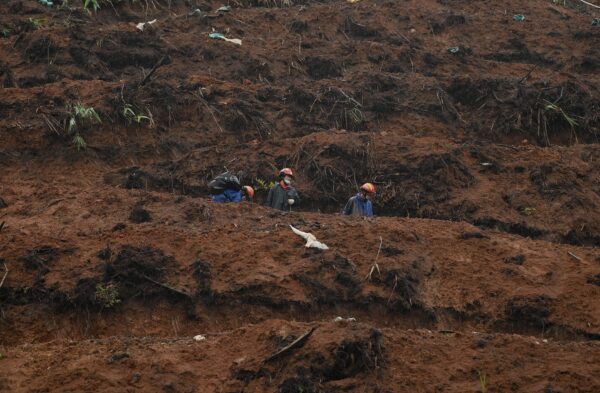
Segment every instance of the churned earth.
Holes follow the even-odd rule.
[[[48,5],[32,0],[10,0],[0,3],[0,391],[21,392],[87,391],[228,392],[600,392],[600,45],[600,11],[577,1],[468,1],[464,0],[346,1],[243,0],[224,2],[181,0],[98,1],[99,9],[76,0]],[[243,181],[257,189],[256,202],[221,206],[210,202],[206,183],[223,170],[243,171]],[[290,212],[278,212],[261,206],[272,180],[282,166],[293,167],[302,202]],[[373,220],[342,217],[337,212],[363,181],[372,181],[378,189]],[[329,250],[308,249],[289,226],[314,234]],[[242,43],[209,38],[213,32]]]

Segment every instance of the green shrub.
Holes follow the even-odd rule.
[[[96,285],[96,290],[95,294],[96,300],[104,308],[111,308],[122,302],[119,296],[118,288],[111,282],[105,285],[99,284]]]

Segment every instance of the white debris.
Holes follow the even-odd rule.
[[[151,25],[157,22],[157,19],[155,19],[153,20],[148,22],[138,23],[136,26],[137,29],[141,31],[145,31],[144,30],[146,26],[147,25]]]
[[[324,250],[328,250],[329,248],[328,246],[323,243],[319,242],[313,234],[309,233],[303,232],[297,229],[290,225],[290,227],[294,233],[302,237],[306,240],[306,244],[305,247],[310,248],[315,248]]]
[[[356,322],[356,319],[354,317],[344,318],[340,316],[338,316],[332,320],[334,321],[332,322]]]
[[[206,340],[206,337],[203,335],[197,335],[193,337],[194,340],[198,342]]]

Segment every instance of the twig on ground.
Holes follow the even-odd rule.
[[[537,64],[535,65],[534,65],[524,77],[519,80],[517,84],[519,85],[527,79],[528,79],[531,74],[538,66]]]
[[[265,363],[277,358],[283,354],[295,348],[302,346],[314,331],[316,328],[313,327],[305,333],[299,337],[291,343],[273,354],[264,360]]]
[[[581,258],[571,252],[567,252],[567,254],[579,261],[581,262],[582,260]]]
[[[167,56],[165,54],[153,67],[150,71],[142,80],[139,85],[139,86],[143,86],[154,73],[164,62]]]
[[[376,270],[379,276],[381,274],[377,261],[381,251],[383,241],[381,235],[380,238],[380,243],[378,251],[374,262],[370,270],[365,279],[369,280],[370,281],[372,277],[372,275],[375,271]]]
[[[172,287],[166,284],[164,284],[154,280],[146,275],[142,275],[142,277],[151,282],[164,288],[191,299],[191,295],[178,289]]]
[[[1,281],[0,282],[0,289],[4,283],[5,280],[8,274],[8,269],[5,263],[4,262],[5,273]]]
[[[394,280],[394,284],[387,302],[388,306],[389,305],[391,301],[397,285],[398,281],[398,277],[399,276],[395,275]]]

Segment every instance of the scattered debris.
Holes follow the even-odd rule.
[[[338,316],[332,320],[334,321],[332,322],[337,322],[335,323],[342,322],[356,322],[356,318],[352,317],[346,318],[340,317],[342,316]]]
[[[188,16],[203,16],[205,15],[203,11],[198,8],[197,8],[192,11],[188,13]]]
[[[5,225],[5,221],[2,221],[0,224],[0,232],[1,232]]]
[[[571,252],[567,252],[568,255],[572,257],[581,262],[582,260],[581,258]]]
[[[485,167],[489,167],[493,166],[493,163],[489,162],[483,162],[479,164]]]
[[[600,6],[594,4],[586,1],[584,0],[578,0],[581,2],[587,5],[595,8],[600,9]]]
[[[279,357],[285,353],[293,349],[301,347],[312,334],[316,328],[313,327],[288,345],[271,355],[264,360],[265,363],[275,359]]]
[[[521,22],[525,20],[525,16],[521,14],[517,14],[513,16],[513,20],[516,21]]]
[[[217,9],[217,12],[227,12],[231,11],[231,6],[228,5],[224,5]]]
[[[303,232],[297,229],[290,225],[290,227],[294,233],[302,237],[306,240],[306,244],[305,247],[310,248],[315,248],[323,250],[328,250],[329,248],[328,246],[321,242],[317,241],[316,237],[310,233]]]
[[[54,5],[52,1],[48,0],[38,0],[39,3],[46,6],[51,7]]]
[[[595,26],[600,27],[600,18],[594,18],[592,21],[592,26]]]
[[[146,27],[147,24],[149,26],[157,22],[157,19],[155,19],[153,20],[148,22],[138,23],[136,26],[137,29],[143,32]]]
[[[209,33],[209,37],[213,39],[218,39],[233,43],[238,45],[242,45],[242,40],[240,39],[235,38],[235,39],[226,38],[222,33],[214,32],[213,33]]]
[[[456,54],[460,52],[460,48],[458,47],[450,47],[449,49],[448,47],[448,52],[452,54]]]
[[[202,335],[197,335],[193,337],[194,340],[198,342],[203,341],[207,340],[206,339],[206,336]]]

